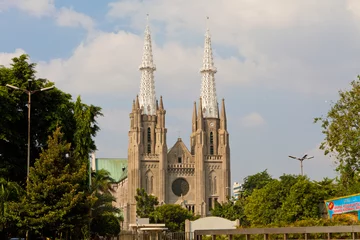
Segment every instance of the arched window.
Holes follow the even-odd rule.
[[[213,194],[216,194],[217,192],[217,180],[215,175],[213,183]]]
[[[145,189],[147,193],[148,194],[154,193],[153,192],[153,184],[154,180],[153,179],[153,175],[151,171],[149,170],[148,170],[145,175]]]
[[[150,126],[147,130],[147,141],[150,142],[151,142],[151,130]]]
[[[149,180],[148,176],[146,176],[145,181],[145,189],[148,194],[149,192],[148,193],[149,186]]]
[[[213,132],[210,132],[210,155],[213,155],[214,153],[214,149],[213,142],[214,144],[213,136]]]
[[[212,178],[210,175],[209,180],[209,187],[210,195],[212,195],[213,191],[213,185]]]
[[[150,181],[150,192],[148,193],[153,193],[153,176],[151,176]]]
[[[212,144],[210,147],[210,155],[213,155],[214,153],[214,148]]]
[[[151,153],[151,129],[150,126],[147,130],[147,153]]]

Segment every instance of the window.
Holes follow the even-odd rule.
[[[149,193],[152,193],[153,191],[153,176],[151,176],[150,179],[150,188],[149,191],[150,189]]]
[[[147,130],[147,152],[148,154],[151,153],[151,130],[150,126]]]
[[[147,130],[147,141],[150,142],[151,142],[151,130],[150,126]]]
[[[210,145],[210,155],[213,155],[214,153],[214,149],[213,145]]]
[[[146,176],[145,181],[145,189],[148,194],[149,192],[149,180],[148,176]]]
[[[178,157],[178,163],[182,163],[182,158],[180,157]]]
[[[213,132],[210,132],[210,155],[213,155],[214,153],[214,149],[213,142],[214,144],[213,137]]]
[[[215,175],[213,183],[213,194],[216,194],[217,192],[217,180]]]
[[[192,146],[191,149],[191,154],[194,155],[195,155],[195,146]]]
[[[210,175],[209,180],[209,187],[210,193],[212,196],[213,192],[213,185],[212,178]]]
[[[147,193],[148,194],[149,194],[153,193],[153,189],[154,181],[152,172],[150,170],[146,172],[145,179],[145,189]]]

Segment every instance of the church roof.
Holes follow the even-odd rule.
[[[108,171],[113,179],[117,182],[119,182],[127,178],[128,167],[127,169],[128,164],[128,160],[125,158],[96,158],[95,161],[95,165],[96,171],[101,170],[99,169],[104,169]]]

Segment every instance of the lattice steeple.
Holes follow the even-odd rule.
[[[204,52],[203,61],[203,65],[200,71],[202,75],[201,93],[202,105],[202,110],[204,118],[210,117],[211,118],[218,118],[218,107],[216,91],[215,78],[215,74],[217,70],[214,64],[212,51],[211,40],[209,29],[208,28],[205,35]]]
[[[143,114],[152,115],[156,115],[156,97],[155,92],[154,71],[157,69],[153,61],[151,35],[149,26],[149,22],[147,20],[147,25],[145,31],[144,47],[143,50],[142,62],[139,68],[141,72],[141,78],[139,98],[139,103]]]

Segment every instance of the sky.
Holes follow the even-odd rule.
[[[313,159],[304,161],[304,171],[311,179],[320,180],[324,177],[336,177],[334,160],[326,156],[318,148],[324,138],[320,124],[314,124],[313,118],[324,116],[338,97],[338,91],[348,89],[350,82],[359,75],[360,57],[360,0],[304,0],[300,1],[278,0],[199,0],[195,1],[185,0],[109,0],[0,0],[0,64],[8,66],[12,58],[24,53],[29,54],[32,61],[37,63],[38,77],[44,77],[54,82],[58,88],[73,95],[74,100],[80,94],[84,102],[102,107],[104,116],[98,119],[101,130],[96,137],[97,157],[127,157],[129,118],[132,102],[139,92],[140,78],[139,66],[141,62],[146,17],[149,13],[149,22],[152,33],[154,61],[157,67],[155,74],[156,93],[158,98],[162,95],[167,112],[168,144],[169,149],[180,136],[189,147],[193,101],[199,100],[201,77],[199,70],[202,64],[204,36],[208,24],[211,33],[215,65],[218,70],[216,77],[217,94],[219,99],[225,98],[230,137],[232,181],[242,181],[245,177],[267,169],[272,176],[277,177],[283,174],[300,174],[300,163],[287,155],[301,156],[306,153],[313,155]]]

